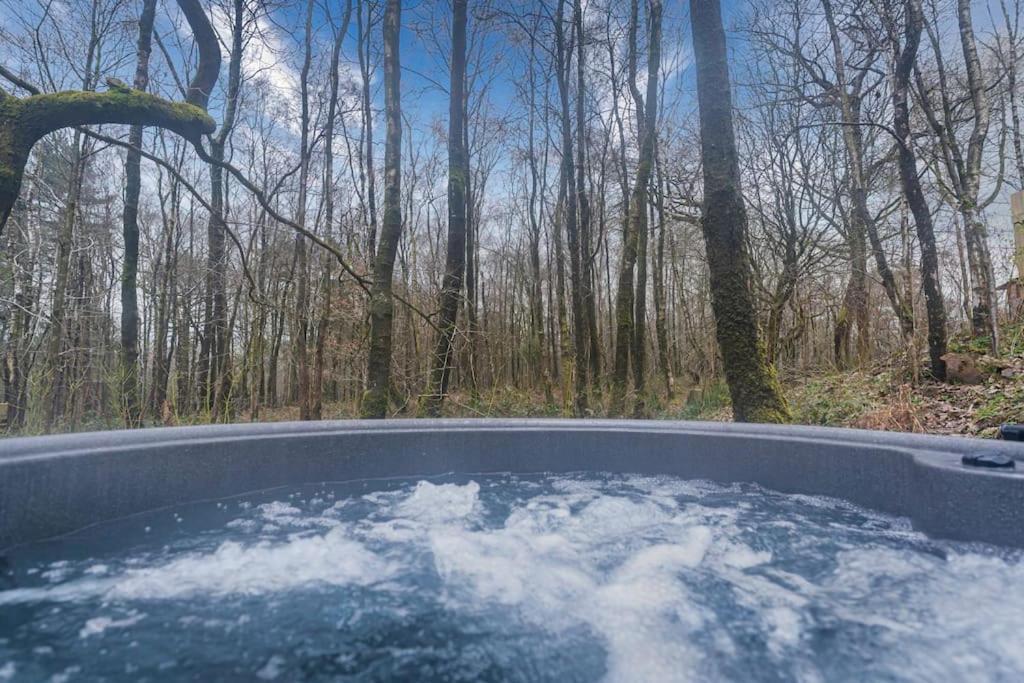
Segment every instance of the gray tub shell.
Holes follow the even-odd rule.
[[[287,485],[368,478],[417,476],[445,473],[608,471],[665,474],[727,482],[754,482],[782,492],[836,496],[873,509],[910,518],[915,528],[937,537],[1024,547],[1024,461],[1015,472],[967,468],[960,463],[964,453],[992,452],[1024,460],[1024,444],[843,429],[688,422],[575,420],[487,420],[412,420],[258,424],[134,430],[0,440],[0,549],[63,534],[92,524],[148,510]]]

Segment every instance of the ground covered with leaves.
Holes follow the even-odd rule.
[[[896,365],[880,365],[869,370],[834,371],[782,377],[795,422],[802,424],[862,428],[937,434],[996,437],[999,425],[1006,423],[1024,423],[1024,326],[1016,325],[1004,330],[1005,349],[998,359],[984,354],[985,346],[974,339],[952,338],[949,349],[957,361],[968,361],[974,369],[969,383],[951,375],[950,381],[938,382],[928,379],[913,379],[913,374]],[[727,420],[731,417],[725,387],[699,392],[697,400],[679,410],[677,416],[693,419]]]
[[[915,381],[904,368],[882,365],[865,370],[838,371],[830,370],[808,374],[782,376],[784,390],[796,423],[800,424],[995,438],[1000,423],[1024,423],[1024,352],[1003,356],[993,366],[980,362],[985,369],[978,384],[939,382],[923,378]],[[563,417],[570,410],[557,399],[508,390],[499,390],[476,396],[460,392],[452,394],[444,404],[445,417]],[[726,421],[732,419],[727,387],[722,382],[703,387],[679,387],[672,402],[649,398],[647,416],[656,419],[673,419]],[[297,409],[280,408],[261,412],[260,421],[298,419]],[[325,406],[325,418],[350,418],[356,416],[351,407]],[[394,417],[415,417],[415,407],[410,405]],[[603,416],[598,409],[592,416]]]
[[[781,378],[795,424],[799,424],[995,438],[999,425],[1006,423],[1024,423],[1024,325],[1006,330],[1007,347],[997,360],[981,352],[975,340],[953,339],[949,350],[974,370],[969,383],[953,377],[949,382],[935,382],[896,363],[880,364],[868,369],[841,371],[829,369],[803,374],[783,373]],[[563,417],[571,415],[572,405],[561,401],[556,387],[550,395],[525,393],[511,389],[497,389],[484,394],[457,391],[448,396],[443,407],[444,417],[478,418],[487,417]],[[699,387],[677,386],[672,400],[665,400],[663,386],[651,387],[643,416],[655,419],[728,421],[732,418],[727,387],[723,380]],[[298,408],[294,406],[264,407],[255,418],[244,411],[234,417],[237,422],[299,420]],[[326,404],[323,410],[324,419],[350,419],[359,416],[355,404]],[[198,415],[186,420],[167,413],[161,421],[150,422],[145,426],[200,424],[209,422]],[[401,406],[394,406],[390,417],[407,418],[418,415],[414,397]],[[82,429],[115,429],[123,427],[121,423],[109,422],[83,424]],[[595,402],[589,417],[604,417],[603,405]],[[921,358],[917,368],[924,368],[925,358]]]

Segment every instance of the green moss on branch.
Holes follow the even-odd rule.
[[[32,96],[21,100],[22,124],[26,132],[36,140],[49,133],[62,128],[84,125],[115,124],[138,125],[166,128],[192,141],[215,130],[215,123],[206,111],[197,106],[183,102],[175,102],[112,82],[112,88],[106,92],[70,91]]]
[[[172,101],[130,88],[116,81],[109,81],[110,88],[107,92],[71,91],[33,95],[22,99],[7,95],[0,99],[0,235],[18,196],[23,175],[32,147],[44,136],[59,129],[87,125],[114,124],[138,125],[165,128],[191,141],[198,141],[202,135],[212,133],[217,125],[205,110],[192,104]]]

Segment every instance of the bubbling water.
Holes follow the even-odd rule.
[[[991,547],[938,542],[911,530],[905,520],[879,515],[833,499],[778,494],[752,485],[727,486],[672,478],[585,473],[572,475],[487,475],[327,484],[269,491],[140,515],[13,551],[0,578],[0,681],[147,680],[335,680],[652,681],[1023,680],[1024,597],[1012,587],[1024,580],[1021,554]]]

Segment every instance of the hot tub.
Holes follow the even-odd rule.
[[[13,439],[0,444],[0,682],[25,680],[566,681],[1019,680],[1024,676],[1024,599],[1013,587],[1024,581],[1024,480],[1016,466],[1022,444],[818,428],[663,422],[468,420],[304,423],[220,426]]]
[[[1024,547],[1024,462],[1014,468],[982,468],[963,465],[963,456],[993,454],[1024,461],[1024,444],[1018,443],[829,428],[686,422],[482,419],[448,420],[343,421],[164,428],[0,440],[0,550],[146,510],[282,486],[325,481],[424,476],[450,472],[565,472],[592,471],[674,475],[689,479],[755,483],[780,492],[838,497],[871,509],[909,518],[915,528],[938,538]]]

